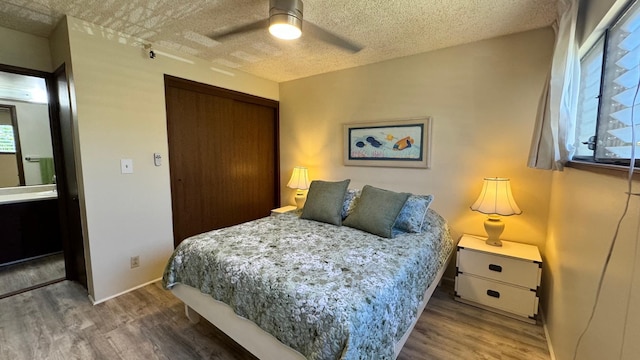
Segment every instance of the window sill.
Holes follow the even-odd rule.
[[[606,164],[575,160],[568,161],[564,166],[579,170],[592,172],[605,175],[619,176],[620,177],[626,178],[628,174],[629,170],[628,166]],[[640,180],[640,168],[635,167],[633,176],[634,180]]]

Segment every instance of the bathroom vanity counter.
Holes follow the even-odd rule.
[[[39,186],[18,187],[10,188],[6,188],[0,189],[0,205],[42,200],[57,199],[58,196],[55,185],[43,185]]]
[[[0,195],[0,205],[7,204],[17,203],[22,202],[35,201],[51,199],[57,199],[57,191],[45,191],[47,192],[29,193],[25,193],[5,195]]]

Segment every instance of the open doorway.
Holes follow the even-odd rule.
[[[12,295],[66,279],[79,281],[86,288],[86,275],[73,151],[71,117],[69,95],[64,65],[53,74],[10,66],[0,65],[0,173],[5,175],[0,181],[0,226],[3,240],[0,244],[0,298]]]
[[[58,219],[59,215],[51,129],[49,114],[49,103],[45,78],[0,71],[0,175],[0,221],[3,240],[0,244],[0,298],[65,279],[64,259]]]

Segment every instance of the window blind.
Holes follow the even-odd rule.
[[[640,95],[634,100],[640,77],[640,8],[634,4],[609,31],[603,73],[602,91],[597,134],[596,160],[603,160],[630,159],[632,147],[632,124],[636,137],[635,152],[636,158],[640,157],[640,119],[640,107],[634,109],[635,105],[640,104]]]

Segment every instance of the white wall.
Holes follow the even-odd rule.
[[[545,242],[551,174],[526,167],[537,105],[549,66],[554,33],[548,28],[494,39],[283,83],[280,87],[282,204],[293,203],[294,191],[285,187],[294,165],[308,166],[311,179],[351,179],[350,187],[359,188],[367,184],[395,190],[435,195],[432,207],[448,219],[456,235],[463,233],[484,234],[483,223],[486,216],[469,210],[481,190],[483,177],[511,177],[515,199],[523,210],[523,215],[506,218],[504,238],[535,244],[542,250]],[[357,167],[345,167],[342,162],[343,123],[400,119],[427,115],[433,116],[432,169],[412,169]]]
[[[2,46],[0,46],[0,63],[19,67],[49,72],[52,71],[51,59],[48,40],[44,38],[1,27],[0,28],[0,38],[2,41]]]
[[[226,68],[230,75],[210,70],[211,63],[184,55],[179,55],[191,63],[176,60],[160,55],[152,61],[135,39],[73,18],[67,17],[72,65],[71,77],[75,94],[74,117],[76,121],[83,190],[81,195],[85,216],[86,238],[92,279],[90,293],[97,302],[159,277],[173,248],[169,168],[163,76],[168,74],[272,99],[278,100],[278,84]],[[134,174],[125,175],[120,174],[120,159],[133,159]],[[153,155],[156,151],[163,155],[164,161],[161,167],[153,166]],[[140,255],[140,268],[130,269],[130,257]],[[64,58],[64,48],[55,58]]]

